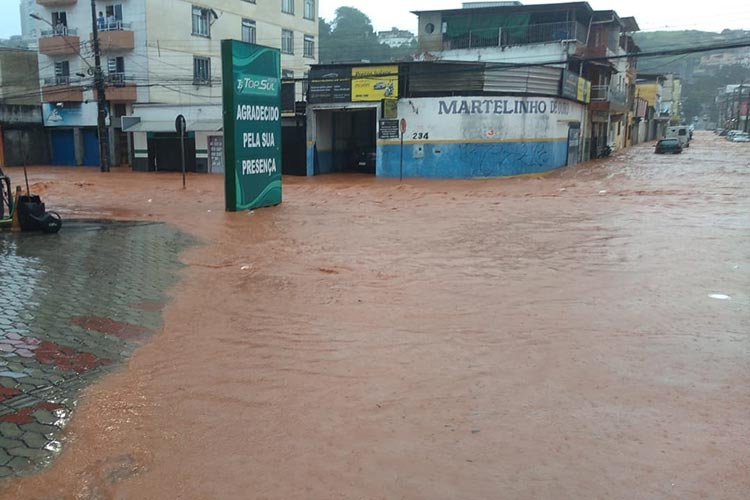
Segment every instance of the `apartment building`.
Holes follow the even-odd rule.
[[[278,48],[282,51],[283,78],[302,78],[318,57],[318,0],[100,0],[96,4],[96,23],[99,31],[109,113],[110,147],[114,164],[129,164],[138,170],[176,170],[180,168],[179,140],[174,131],[174,120],[180,114],[186,117],[189,136],[187,142],[187,169],[201,172],[223,170],[222,101],[220,42],[224,39],[235,39]],[[36,0],[35,16],[41,18],[28,28],[39,33],[39,62],[45,123],[51,130],[53,162],[60,164],[99,164],[96,131],[96,97],[93,85],[92,15],[90,2],[83,0]]]

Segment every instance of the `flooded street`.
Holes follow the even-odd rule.
[[[606,498],[743,499],[750,489],[750,147],[703,132],[682,155],[653,155],[653,143],[636,146],[611,158],[535,177],[465,181],[391,180],[354,176],[285,178],[284,204],[273,209],[224,214],[222,177],[191,175],[183,192],[178,175],[49,168],[28,171],[33,187],[62,217],[134,219],[170,223],[203,242],[182,253],[182,281],[171,288],[160,331],[134,353],[127,365],[87,389],[64,432],[62,455],[43,473],[0,481],[0,497],[11,499],[403,498],[408,499],[503,498]],[[24,178],[19,169],[8,169],[16,185]],[[59,238],[77,238],[63,226]]]

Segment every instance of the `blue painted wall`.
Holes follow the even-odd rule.
[[[75,149],[75,138],[73,129],[55,130],[53,129],[49,132],[51,141],[52,155],[51,163],[54,165],[71,166],[76,166]]]
[[[433,143],[409,143],[404,145],[404,162],[403,173],[404,177],[459,178],[509,176],[542,172],[565,166],[567,157],[567,141],[540,141],[534,142]],[[400,166],[400,144],[378,144],[378,153],[377,176],[398,177]],[[423,158],[414,158],[419,146],[423,147]]]
[[[82,133],[84,149],[83,162],[83,166],[99,166],[100,161],[99,154],[99,143],[97,130],[83,129]]]

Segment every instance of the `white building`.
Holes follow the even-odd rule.
[[[31,13],[35,12],[37,4],[36,4],[35,0],[20,0],[19,11],[20,11],[21,27],[21,34],[22,40],[30,49],[35,50],[38,36],[38,33],[33,25],[34,21],[30,16]]]
[[[136,170],[179,169],[178,141],[174,132],[174,121],[178,114],[186,115],[189,134],[187,163],[189,170],[208,172],[211,153],[218,160],[221,147],[221,72],[220,43],[222,39],[237,39],[282,49],[283,77],[301,79],[318,57],[318,6],[316,0],[99,0],[95,6],[102,51],[102,65],[107,83],[106,95],[109,106],[112,164],[131,164]],[[54,129],[51,134],[53,163],[61,164],[99,164],[96,132],[96,97],[93,87],[92,15],[90,2],[83,0],[37,0],[33,12],[44,20],[32,21],[27,28],[39,32],[39,63],[45,124]],[[224,167],[215,163],[215,171]]]
[[[387,45],[392,48],[398,48],[404,46],[408,46],[417,40],[416,39],[415,34],[407,30],[401,30],[394,26],[390,31],[381,31],[377,33],[378,41]]]

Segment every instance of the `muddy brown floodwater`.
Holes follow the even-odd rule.
[[[191,175],[183,192],[178,175],[116,172],[106,175],[87,169],[31,169],[30,176],[47,203],[67,216],[150,219],[171,222],[205,242],[180,256],[188,266],[164,313],[164,331],[135,353],[127,367],[88,389],[67,430],[64,452],[47,471],[0,485],[2,498],[272,499],[642,498],[747,499],[750,487],[750,148],[703,132],[682,156],[654,156],[652,144],[639,145],[607,160],[565,169],[543,177],[468,181],[384,180],[353,176],[285,179],[285,203],[277,208],[232,214],[223,213],[221,177]],[[9,169],[16,182],[23,178],[19,170]]]

